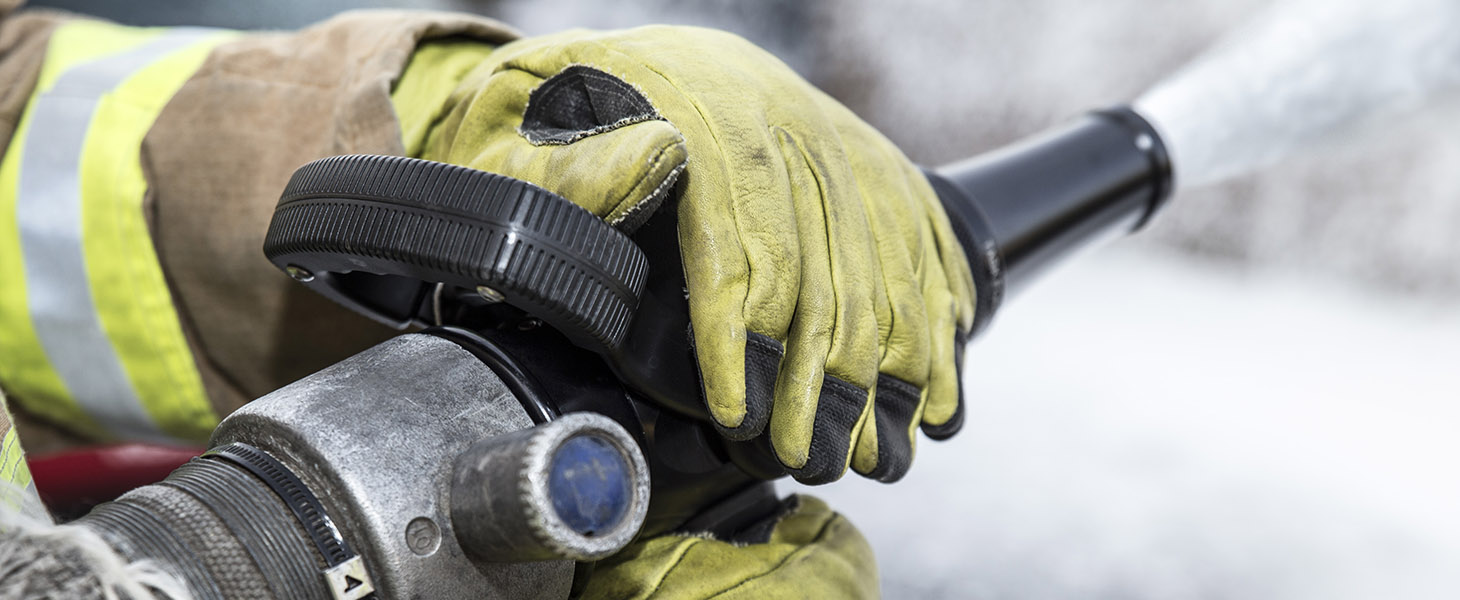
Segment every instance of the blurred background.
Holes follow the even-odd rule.
[[[969,424],[952,442],[922,442],[913,473],[894,487],[848,479],[815,491],[858,523],[878,554],[887,598],[1452,598],[1460,596],[1460,436],[1460,168],[1460,104],[1451,94],[1421,101],[1359,134],[1325,140],[1259,172],[1180,193],[1149,229],[1062,268],[1023,296],[1009,300],[989,334],[971,348],[965,367]],[[494,16],[532,35],[575,26],[603,28],[662,22],[707,25],[738,32],[773,51],[891,137],[915,160],[932,166],[991,149],[1093,108],[1131,100],[1268,4],[1254,0],[1141,1],[843,0],[634,0],[426,0],[250,0],[40,0],[31,5],[52,5],[137,24],[292,29],[350,8],[400,6],[472,11]]]

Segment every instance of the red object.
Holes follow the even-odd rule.
[[[71,518],[82,515],[97,504],[112,500],[132,489],[161,481],[174,470],[202,452],[204,448],[176,447],[137,443],[126,443],[113,445],[95,446],[47,454],[31,454],[27,460],[35,485],[43,500],[53,513],[62,518]]]

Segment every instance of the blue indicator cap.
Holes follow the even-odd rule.
[[[552,504],[559,518],[571,528],[582,535],[589,536],[604,532],[618,524],[628,512],[632,493],[629,467],[620,451],[610,442],[594,436],[578,436],[565,441],[556,450],[551,461],[548,488]]]

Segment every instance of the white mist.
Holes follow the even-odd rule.
[[[1280,3],[1224,39],[1179,72],[1155,86],[1137,101],[1137,109],[1156,123],[1172,152],[1179,187],[1195,186],[1245,174],[1271,164],[1307,146],[1385,116],[1424,105],[1433,98],[1460,89],[1460,3],[1453,0],[1292,0]]]

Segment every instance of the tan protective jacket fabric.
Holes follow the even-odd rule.
[[[19,5],[20,0],[0,0],[0,82],[5,82],[0,87],[0,156],[6,151],[27,102],[36,83],[44,56],[46,43],[52,30],[60,21],[54,14],[37,13],[12,16],[8,15]]]
[[[261,245],[278,195],[296,168],[318,157],[350,153],[403,154],[401,136],[390,98],[391,87],[420,40],[461,35],[500,45],[516,35],[497,22],[458,14],[410,12],[351,12],[296,33],[251,35],[219,47],[163,111],[142,146],[143,169],[149,183],[154,241],[203,373],[205,385],[220,414],[227,414],[238,405],[335,362],[388,336],[391,332],[349,312],[289,279],[264,259]],[[239,280],[257,283],[240,287]]]
[[[410,11],[364,11],[344,14],[298,32],[249,34],[221,44],[164,108],[143,143],[141,154],[149,191],[144,205],[157,253],[210,400],[220,417],[249,401],[389,337],[391,330],[358,316],[290,280],[267,261],[262,252],[263,237],[279,194],[295,168],[318,157],[349,153],[403,154],[400,130],[390,99],[391,88],[419,41],[457,36],[500,45],[518,34],[495,21],[463,14]],[[0,0],[0,115],[0,153],[9,142],[35,84],[51,31],[60,23],[79,16],[43,11],[14,11],[20,0]],[[31,451],[55,449],[70,443],[43,425],[26,426],[24,414],[17,416]]]

